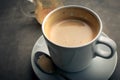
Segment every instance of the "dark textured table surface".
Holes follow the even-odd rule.
[[[42,35],[41,32],[41,27],[34,18],[25,16],[20,10],[19,5],[22,0],[0,0],[0,80],[38,80],[32,69],[31,62],[30,63],[31,53],[32,49],[37,39]],[[118,55],[118,63],[115,71],[109,80],[120,80],[120,48],[119,50],[120,44],[120,4],[120,0],[64,0],[65,2],[64,4],[66,5],[71,4],[80,5],[88,7],[92,9],[96,12],[98,13],[102,20],[104,28],[103,27],[103,31],[117,43],[118,49],[117,47]]]

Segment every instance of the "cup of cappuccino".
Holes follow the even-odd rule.
[[[52,59],[56,66],[62,70],[69,72],[75,72],[80,71],[86,68],[90,63],[95,56],[99,56],[106,59],[111,58],[114,54],[116,50],[116,45],[114,41],[101,35],[102,31],[102,26],[103,28],[102,22],[99,16],[92,10],[88,8],[82,6],[72,5],[66,5],[68,6],[64,6],[57,8],[49,13],[45,18],[43,21],[42,28],[43,35],[45,39],[47,45]],[[107,55],[102,53],[102,50],[99,50],[98,47],[95,46],[99,44],[102,44],[107,46],[110,48],[111,52],[111,53]]]

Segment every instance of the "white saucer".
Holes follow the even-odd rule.
[[[114,71],[117,63],[117,50],[115,54],[112,58],[108,59],[106,59],[99,57],[95,57],[88,68],[82,71],[74,73],[67,73],[63,72],[63,74],[70,78],[72,80],[108,80]],[[31,57],[31,61],[33,69],[35,73],[38,77],[40,80],[44,79],[43,80],[65,80],[61,78],[57,79],[56,79],[57,77],[56,76],[43,73],[40,69],[38,69],[34,62],[34,56],[36,52],[41,51],[47,53],[49,55],[50,55],[46,44],[44,39],[42,35],[36,42],[33,48]],[[110,52],[109,48],[103,45],[100,45],[97,47],[101,47],[99,48],[106,50],[104,51]],[[106,34],[102,33],[102,35],[108,37]],[[44,75],[48,75],[46,77],[49,77],[45,79],[44,77],[46,76]]]

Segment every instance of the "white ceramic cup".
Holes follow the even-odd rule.
[[[82,6],[74,5],[66,5],[68,6],[63,6],[56,9],[51,12],[47,15],[43,21],[42,28],[43,35],[45,39],[47,45],[52,59],[56,66],[61,69],[68,72],[75,72],[80,71],[86,68],[90,63],[95,56],[99,56],[104,58],[106,59],[111,58],[114,54],[116,50],[116,45],[114,41],[109,38],[107,38],[103,36],[101,36],[102,30],[103,27],[102,22],[99,16],[92,10],[88,8]],[[83,19],[87,21],[94,26],[98,28],[98,30],[97,34],[94,39],[93,39],[89,42],[83,45],[82,45],[75,47],[67,47],[60,45],[56,44],[48,38],[46,34],[45,33],[45,27],[51,27],[49,26],[52,22],[53,25],[56,20],[61,20],[67,17],[69,17],[71,16]],[[102,44],[108,46],[110,48],[111,52],[110,54],[103,54],[103,50],[101,50],[96,47],[97,44]],[[80,37],[79,35],[78,33],[78,37]]]

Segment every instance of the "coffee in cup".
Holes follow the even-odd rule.
[[[50,55],[55,65],[59,68],[65,71],[70,72],[75,72],[80,71],[86,68],[90,64],[92,60],[95,56],[99,56],[107,59],[112,57],[116,50],[116,45],[114,41],[109,38],[105,37],[101,35],[102,31],[102,26],[103,28],[102,22],[99,16],[92,10],[88,8],[81,6],[73,5],[69,5],[67,6],[63,6],[56,9],[51,12],[47,15],[43,21],[42,28],[43,35],[45,39],[46,43],[50,53]],[[102,54],[103,50],[99,50],[96,46],[96,45],[101,44],[108,46],[110,48],[111,52],[107,57],[106,54]]]
[[[86,22],[82,20],[78,19],[70,18],[71,19],[67,19],[60,21],[55,22],[55,24],[53,24],[50,28],[45,31],[47,36],[50,40],[56,44],[67,47],[74,47],[82,45],[87,43],[91,41],[96,35],[95,28],[91,26]]]

